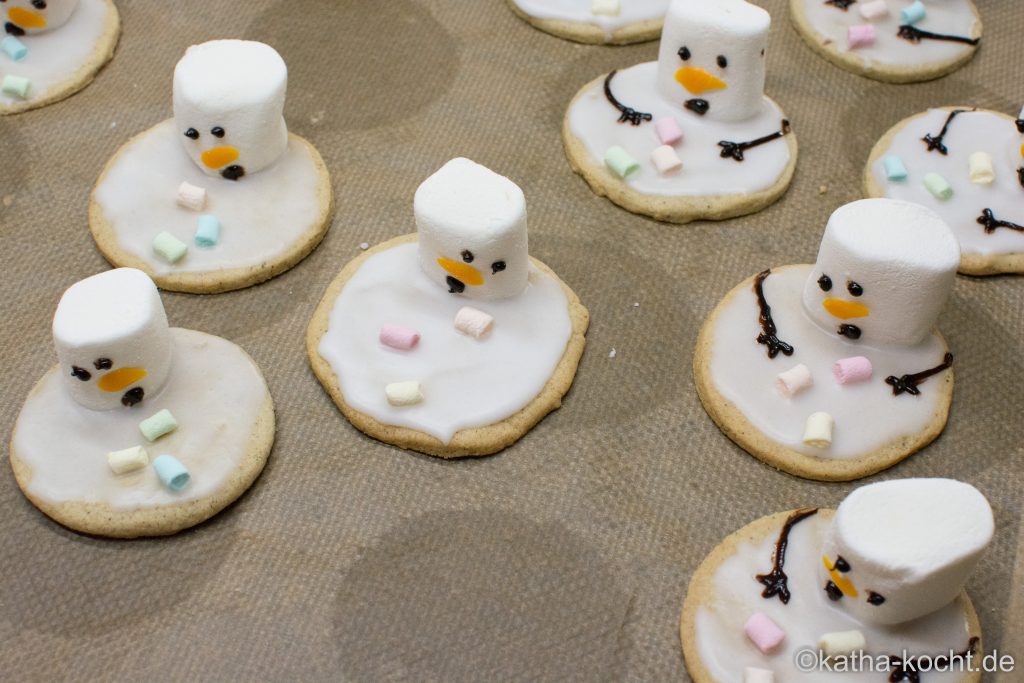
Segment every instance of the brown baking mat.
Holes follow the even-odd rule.
[[[874,141],[895,121],[932,105],[972,104],[1015,113],[1024,99],[1024,15],[1017,0],[982,0],[985,44],[969,66],[937,82],[906,86],[883,85],[839,70],[813,54],[790,28],[783,0],[761,2],[773,12],[767,91],[790,115],[802,150],[795,182],[778,205],[743,219],[678,227],[630,215],[594,195],[563,159],[559,131],[565,107],[578,88],[604,71],[656,58],[657,42],[622,48],[579,46],[531,29],[498,0],[190,0],[186,2],[120,1],[124,33],[114,59],[91,86],[63,103],[0,121],[1,432],[9,435],[25,394],[54,361],[49,324],[60,294],[71,283],[106,268],[87,231],[87,196],[103,164],[128,137],[170,116],[172,67],[188,45],[221,36],[259,39],[276,46],[289,65],[288,125],[317,145],[332,172],[338,211],[325,243],[293,270],[256,288],[214,296],[163,294],[171,323],[223,336],[242,345],[264,369],[278,409],[279,434],[268,468],[246,496],[210,522],[168,539],[119,542],[79,536],[49,521],[23,498],[6,466],[0,474],[0,677],[9,680],[94,679],[253,680],[686,680],[676,622],[692,570],[722,537],[759,516],[799,506],[836,505],[856,484],[815,484],[774,472],[728,442],[702,410],[690,378],[691,353],[701,320],[734,284],[768,266],[813,261],[826,219],[833,209],[860,196],[861,168]],[[515,180],[527,193],[532,251],[573,287],[592,313],[587,351],[564,407],[499,456],[450,463],[369,441],[345,421],[311,374],[304,353],[305,326],[327,284],[360,247],[414,230],[411,199],[419,182],[456,154],[467,156]],[[968,586],[983,623],[986,645],[1024,658],[1024,577],[1021,517],[1024,356],[1024,277],[959,278],[940,325],[957,357],[957,387],[949,428],[929,449],[876,478],[947,475],[971,482],[987,495],[996,513],[998,535]]]

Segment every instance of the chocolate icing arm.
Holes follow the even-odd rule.
[[[917,386],[922,383],[928,378],[946,369],[952,367],[953,361],[953,355],[948,352],[945,355],[942,363],[932,368],[913,374],[905,374],[898,378],[892,374],[885,379],[886,383],[893,387],[893,394],[897,396],[903,393],[907,393],[911,395],[919,395],[920,391]]]
[[[618,70],[614,70],[609,73],[604,82],[604,92],[607,99],[615,108],[621,112],[618,122],[622,123],[628,122],[635,126],[639,125],[643,122],[648,122],[652,120],[652,114],[637,111],[630,107],[624,105],[616,99],[611,90],[611,82]]]
[[[786,119],[782,119],[780,130],[770,134],[751,141],[738,143],[729,141],[721,141],[717,144],[723,148],[720,155],[723,158],[731,158],[739,162],[744,161],[744,151],[748,149],[762,145],[766,143],[783,137],[791,132],[790,122]]]

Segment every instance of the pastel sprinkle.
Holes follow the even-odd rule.
[[[0,90],[5,93],[23,99],[27,99],[31,84],[31,80],[27,78],[9,74],[4,77]]]
[[[154,238],[153,245],[154,252],[170,263],[175,263],[181,260],[187,252],[188,248],[186,244],[164,230]]]
[[[147,440],[153,442],[165,435],[174,431],[178,428],[178,424],[172,413],[167,409],[163,409],[140,423],[139,426],[140,430]]]
[[[883,165],[885,169],[888,181],[904,181],[908,176],[908,172],[901,158],[895,155],[887,155],[883,160]]]
[[[620,12],[620,0],[592,0],[591,11],[594,15],[617,16]]]
[[[613,146],[608,148],[605,155],[605,163],[615,174],[624,179],[638,171],[640,167],[639,164],[626,150],[619,146]]]
[[[108,453],[107,458],[110,469],[116,474],[124,474],[145,467],[149,462],[148,453],[140,446],[133,447]]]
[[[921,0],[915,0],[915,2],[901,11],[901,24],[913,24],[922,20],[926,15],[926,10],[925,6]]]
[[[675,118],[671,117],[665,117],[658,119],[655,123],[655,130],[660,142],[664,145],[674,145],[682,140],[683,136],[683,132],[679,124]]]
[[[177,492],[184,488],[190,481],[190,475],[186,467],[178,460],[171,455],[163,454],[154,459],[153,464],[154,469],[159,479],[167,488],[173,492]]]
[[[15,36],[9,35],[0,40],[0,49],[12,60],[16,62],[20,61],[25,58],[28,52],[28,48],[19,40]]]
[[[204,248],[211,248],[219,243],[220,227],[220,223],[216,216],[208,214],[199,216],[197,229],[194,240],[197,246]]]
[[[929,173],[923,178],[923,183],[926,189],[936,198],[942,200],[947,200],[953,196],[953,189],[944,177],[936,173]]]

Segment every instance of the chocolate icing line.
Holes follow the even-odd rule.
[[[917,43],[924,39],[940,40],[945,41],[958,42],[974,46],[980,44],[980,38],[970,38],[962,36],[935,33],[923,30],[911,25],[900,25],[898,32],[898,36],[907,40],[913,43]]]
[[[848,11],[849,6],[858,0],[825,0],[825,5],[831,5],[839,9],[844,11]]]
[[[926,143],[928,152],[937,151],[943,155],[948,155],[948,149],[944,143],[943,139],[948,132],[949,127],[956,116],[962,113],[975,110],[958,109],[950,112],[940,132],[937,136],[926,134],[922,140]]]
[[[771,270],[767,269],[755,277],[753,289],[757,298],[759,309],[759,322],[763,332],[756,338],[757,342],[766,346],[769,359],[774,359],[780,352],[784,355],[789,356],[795,351],[793,346],[777,338],[777,329],[771,314],[771,308],[766,299],[763,289],[763,282],[771,274]]]
[[[946,369],[952,367],[953,361],[953,354],[948,352],[944,356],[943,362],[935,367],[913,374],[905,374],[898,378],[892,375],[886,377],[885,382],[893,387],[893,395],[897,396],[903,393],[907,393],[913,395],[919,395],[920,391],[917,386],[922,383],[928,378]]]
[[[748,149],[759,146],[768,142],[781,138],[790,133],[791,129],[789,119],[782,119],[780,130],[751,141],[738,143],[727,141],[721,141],[717,144],[723,148],[720,155],[723,158],[732,158],[738,162],[742,162],[744,158],[743,152]]]
[[[990,234],[994,233],[997,228],[1005,228],[1020,232],[1024,232],[1024,226],[1007,221],[997,219],[990,208],[984,208],[982,214],[977,219],[977,223],[983,226],[986,233]],[[1024,167],[1020,170],[1024,173]]]
[[[648,122],[652,120],[652,114],[637,111],[619,102],[614,96],[611,90],[611,83],[612,79],[616,74],[618,70],[612,70],[605,79],[604,84],[604,92],[607,99],[615,108],[621,112],[618,122],[621,123],[628,122],[635,126],[639,126],[643,122]]]
[[[778,537],[772,559],[772,570],[766,574],[758,574],[755,579],[766,587],[760,595],[767,600],[777,595],[783,604],[788,604],[791,596],[788,586],[788,577],[784,571],[785,556],[788,545],[789,535],[793,527],[800,522],[818,513],[817,507],[812,509],[800,509],[791,514],[784,524]]]
[[[906,661],[903,656],[889,655],[889,663],[892,670],[888,679],[889,683],[900,683],[904,681],[911,683],[921,683],[921,672],[917,670],[921,665],[921,660],[927,656],[918,656]],[[948,668],[950,658],[947,654],[928,658],[929,670],[940,670]],[[956,657],[965,658],[970,653],[974,653],[979,642],[979,637],[971,637],[965,650],[958,653],[954,653]]]

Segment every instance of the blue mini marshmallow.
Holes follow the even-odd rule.
[[[887,155],[883,160],[883,164],[888,180],[893,181],[904,181],[908,176],[908,172],[900,157],[893,155]]]
[[[198,225],[195,237],[195,244],[200,247],[205,248],[210,248],[215,246],[219,243],[220,227],[220,223],[215,215],[205,214],[198,217]]]
[[[22,42],[12,35],[8,35],[0,41],[0,49],[13,61],[18,62],[24,59],[28,52],[28,48]]]
[[[926,8],[921,0],[915,0],[915,2],[901,11],[901,23],[912,25],[924,19],[926,15]]]
[[[167,488],[173,492],[177,492],[184,488],[190,481],[190,475],[186,467],[178,460],[172,456],[164,454],[157,457],[153,462],[154,470],[161,481]]]

